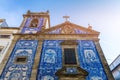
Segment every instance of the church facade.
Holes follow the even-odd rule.
[[[32,12],[28,11],[27,13],[23,15],[24,18],[22,24],[21,24],[19,32],[14,34],[14,38],[10,47],[7,52],[5,57],[2,62],[2,65],[0,65],[0,80],[114,80],[103,53],[99,43],[99,39],[98,37],[100,33],[92,29],[91,25],[87,28],[78,25],[70,22],[69,21],[65,21],[64,23],[56,25],[57,26],[50,27],[50,21],[49,12]]]

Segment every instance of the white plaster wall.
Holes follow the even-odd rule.
[[[0,35],[10,35],[10,38],[9,39],[5,38],[0,38],[0,46],[3,46],[4,47],[0,53],[0,65],[7,52],[12,42],[13,37],[14,39],[13,33],[17,33],[19,31],[17,30],[8,30],[10,29],[6,30],[2,29],[4,30],[0,30]],[[6,33],[8,34],[5,34]]]
[[[4,47],[1,52],[0,55],[0,65],[7,51],[10,46],[12,39],[0,39],[0,46],[3,46]],[[12,35],[11,36],[12,38]]]

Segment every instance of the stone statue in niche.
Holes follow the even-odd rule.
[[[96,61],[96,57],[94,52],[92,51],[94,50],[84,50],[84,52],[85,58],[88,63],[91,62],[92,62]]]
[[[35,28],[37,27],[39,22],[37,18],[34,19],[33,18],[30,24],[30,27]]]
[[[51,49],[49,49],[45,51],[45,53],[44,62],[49,63],[55,63],[56,52],[53,50]]]

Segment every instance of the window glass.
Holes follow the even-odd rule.
[[[0,53],[2,51],[1,47],[0,49]]]
[[[0,35],[0,38],[8,38],[9,40],[10,36],[11,35]]]
[[[64,51],[64,58],[65,64],[69,64],[67,65],[72,64],[77,64],[76,60],[75,49],[73,48],[65,48]]]
[[[27,57],[25,56],[19,56],[21,57],[17,57],[15,61],[15,63],[26,63],[27,59]]]
[[[1,53],[3,48],[5,47],[1,46],[0,47],[0,53]]]

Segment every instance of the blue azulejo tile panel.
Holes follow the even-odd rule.
[[[74,29],[76,34],[89,34],[89,33],[82,30]]]
[[[35,33],[41,30],[42,26],[43,26],[44,18],[38,18],[38,23],[39,21],[38,26],[34,27],[30,27],[31,22],[33,18],[27,18],[27,19],[23,28],[22,29],[21,33],[31,33],[29,34]]]
[[[81,41],[77,41],[79,42],[78,49],[78,56],[80,64],[81,67],[87,71],[88,71],[89,75],[88,75],[86,80],[108,80],[106,76],[106,73],[105,72],[99,56],[97,50],[93,41],[87,40],[83,40]]]
[[[1,75],[0,80],[29,80],[31,75],[32,67],[34,62],[34,58],[35,56],[38,43],[38,41],[36,40],[21,40],[17,41],[15,46],[11,54],[5,67]],[[17,63],[16,59],[19,57],[23,58],[22,57],[26,58],[25,62],[21,63],[19,63],[19,59]]]
[[[60,42],[62,41],[58,40],[46,40],[44,41],[42,46],[43,46],[41,54],[41,56],[38,70],[37,79],[38,80],[58,80],[58,78],[59,77],[55,76],[55,72],[59,69],[61,69],[62,65],[62,49],[60,45]]]
[[[61,32],[61,28],[54,30],[48,33],[51,34],[60,34]]]
[[[37,80],[58,80],[58,78],[59,77],[55,76],[55,72],[57,72],[57,70],[62,68],[62,48],[60,44],[63,40],[45,40],[43,43],[42,47],[42,51],[41,53],[39,65],[38,69]],[[78,43],[77,52],[78,56],[77,56],[79,60],[78,60],[80,64],[80,68],[81,67],[87,71],[88,71],[89,75],[87,76],[86,80],[107,80],[106,74],[105,72],[102,64],[97,51],[95,45],[93,41],[87,40],[81,40],[77,41]],[[68,72],[68,74],[72,74],[68,71],[72,69],[73,71],[77,70],[73,68],[67,68]]]

